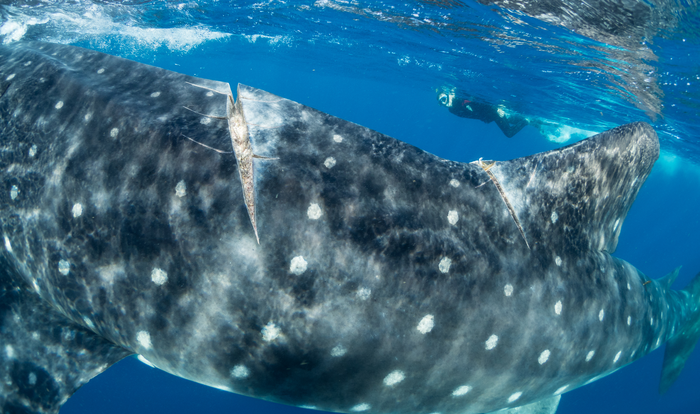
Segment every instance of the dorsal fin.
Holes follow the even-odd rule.
[[[560,149],[503,162],[498,162],[490,170],[500,183],[520,222],[530,245],[556,243],[562,249],[607,251],[611,253],[615,250],[622,223],[638,192],[659,155],[659,142],[655,131],[646,123],[640,122],[621,126]]]
[[[671,289],[672,284],[674,283],[677,278],[682,267],[683,266],[679,266],[669,273],[658,280],[660,284],[668,289]]]

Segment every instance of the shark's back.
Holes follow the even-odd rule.
[[[76,388],[123,356],[135,352],[168,372],[219,388],[289,404],[341,412],[476,413],[516,407],[540,401],[553,413],[559,395],[635,360],[675,334],[692,316],[681,313],[688,299],[669,291],[667,284],[651,282],[630,265],[611,257],[624,218],[659,153],[657,136],[647,124],[627,125],[559,150],[510,161],[461,163],[445,160],[390,137],[268,93],[240,84],[235,101],[228,84],[198,79],[79,48],[45,44],[22,44],[0,48],[0,127],[3,135],[1,212],[3,239],[0,310],[1,404],[37,412],[54,412]],[[31,348],[22,345],[27,338],[35,338]]]

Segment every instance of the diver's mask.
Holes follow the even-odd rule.
[[[452,107],[454,96],[455,98],[454,89],[450,90],[445,88],[444,87],[442,92],[438,90],[438,100],[441,105],[448,107]]]

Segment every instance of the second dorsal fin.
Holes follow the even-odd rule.
[[[611,253],[615,250],[623,221],[659,154],[659,144],[656,132],[646,123],[641,122],[621,126],[560,149],[503,162],[498,162],[489,170],[499,182],[520,223],[530,245],[556,243],[565,249],[606,251]]]

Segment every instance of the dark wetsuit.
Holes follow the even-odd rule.
[[[512,137],[528,124],[528,121],[523,117],[517,114],[512,114],[508,116],[500,116],[497,107],[489,104],[473,101],[463,97],[455,96],[452,101],[452,105],[447,107],[450,112],[461,117],[481,120],[486,123],[496,122],[497,125],[508,138]]]

